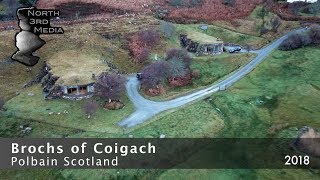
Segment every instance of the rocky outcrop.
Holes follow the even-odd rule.
[[[312,128],[305,126],[300,131],[300,133],[298,137],[294,143],[294,145],[297,149],[298,150],[312,156],[315,156],[320,157],[320,133],[316,131]]]

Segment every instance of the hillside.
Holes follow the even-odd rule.
[[[62,13],[62,17],[71,17],[86,16],[96,14],[103,14],[101,13],[110,14],[143,13],[147,13],[152,11],[156,12],[160,10],[168,12],[167,18],[175,21],[190,20],[226,20],[245,17],[249,15],[257,5],[261,4],[262,0],[253,1],[251,0],[237,0],[234,5],[230,6],[222,4],[221,0],[200,0],[196,1],[182,0],[120,0],[122,1],[114,0],[110,0],[106,1],[96,0],[91,1],[85,0],[74,1],[58,0],[47,1],[39,0],[37,4],[37,8],[54,8],[61,9]],[[191,1],[193,5],[190,5]]]

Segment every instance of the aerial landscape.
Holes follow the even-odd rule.
[[[303,137],[320,139],[320,1],[250,0],[110,0],[106,1],[90,0],[0,0],[0,138],[7,138],[197,138],[294,138],[298,139]],[[191,179],[320,179],[320,169],[310,167],[302,169],[155,169],[47,169],[0,170],[0,179]],[[21,15],[17,9],[23,7],[35,7],[39,9],[55,9],[60,11],[59,17],[50,18],[52,33],[44,29],[33,37],[41,44],[21,46],[21,41],[28,41],[23,38],[18,39],[19,34],[31,31],[23,25]],[[320,161],[319,146],[304,145],[304,153]],[[21,62],[25,55],[20,52],[28,54],[28,61]],[[32,51],[22,50],[34,46]]]

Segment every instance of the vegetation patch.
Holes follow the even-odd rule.
[[[200,29],[201,25],[200,24],[190,25],[186,25],[178,24],[177,26],[176,24],[177,30],[177,31],[183,33],[187,34],[198,33],[202,33],[209,36],[221,39],[224,43],[231,43],[241,45],[243,46],[247,44],[251,45],[254,48],[259,48],[263,46],[268,42],[267,40],[263,38],[245,34],[239,33],[235,31],[229,30],[216,26],[212,25],[208,25],[208,29],[205,31]]]
[[[122,129],[116,123],[129,115],[134,111],[134,107],[127,97],[123,101],[126,105],[123,109],[116,111],[107,110],[100,108],[97,111],[89,120],[83,109],[85,101],[73,101],[61,99],[59,100],[44,100],[41,90],[40,86],[34,86],[27,89],[18,96],[12,99],[6,103],[5,107],[7,110],[4,114],[8,114],[12,117],[23,119],[28,119],[33,121],[40,122],[66,128],[70,128],[99,133],[117,133],[122,134]],[[96,100],[101,106],[105,102],[97,99]],[[34,95],[30,97],[30,93],[33,93]]]
[[[230,73],[238,69],[243,65],[247,63],[255,57],[255,54],[232,54],[234,55],[226,54],[221,54],[223,55],[207,56],[195,57],[191,65],[191,68],[194,72],[199,71],[199,76],[193,79],[192,83],[189,85],[181,87],[166,85],[165,88],[166,89],[165,93],[160,96],[156,97],[147,97],[153,100],[166,100],[175,98],[209,86],[228,75]]]

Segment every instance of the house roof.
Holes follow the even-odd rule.
[[[218,38],[213,37],[206,34],[194,31],[190,32],[187,32],[186,34],[190,40],[195,41],[202,44],[210,44],[223,43],[223,41],[218,39]]]
[[[109,69],[109,68],[106,64],[102,62],[101,58],[99,56],[95,55],[86,54],[72,50],[69,50],[56,53],[49,59],[46,61],[51,68],[50,72],[54,75],[60,77],[56,83],[60,85],[70,86],[75,85],[85,85],[94,82],[92,78],[92,74],[98,75],[103,72]]]

